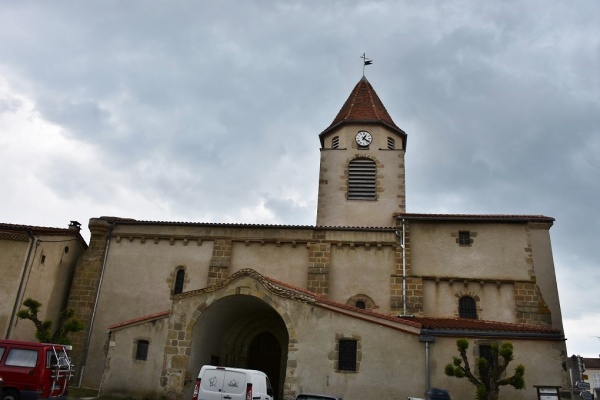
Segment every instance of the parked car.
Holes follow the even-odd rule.
[[[407,400],[451,400],[449,393],[447,390],[436,388],[431,388],[431,389],[427,391],[425,395],[426,397],[425,399],[414,397],[408,397]]]
[[[436,388],[432,388],[426,392],[426,399],[429,400],[451,400],[450,394],[447,390]]]
[[[296,398],[296,400],[344,400],[340,397],[330,395],[322,394],[300,393]]]
[[[64,345],[8,340],[0,340],[0,378],[3,382],[2,395],[2,400],[39,400],[50,399],[67,400],[69,380],[73,373],[73,366],[68,355],[71,346]]]
[[[206,365],[200,370],[193,392],[193,400],[273,400],[273,391],[267,375],[263,371]]]

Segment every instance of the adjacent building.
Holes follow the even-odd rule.
[[[42,321],[48,320],[56,322],[60,313],[66,306],[70,287],[76,264],[83,252],[88,248],[80,233],[80,224],[73,220],[66,229],[0,223],[0,261],[2,278],[0,280],[0,331],[3,338],[34,340],[35,326],[31,321],[19,320],[16,315],[22,308],[23,301],[28,298],[33,298],[43,305],[37,317]]]

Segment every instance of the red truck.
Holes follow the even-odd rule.
[[[69,380],[73,374],[73,366],[68,355],[72,347],[65,345],[6,340],[0,340],[0,391],[2,400],[37,400],[50,399],[63,400],[67,399]]]

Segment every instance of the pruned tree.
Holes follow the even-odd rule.
[[[491,345],[491,351],[489,357],[480,357],[476,359],[479,376],[475,376],[471,369],[467,356],[467,350],[469,346],[469,342],[465,339],[459,339],[456,343],[460,357],[454,356],[451,364],[446,365],[445,370],[445,375],[461,378],[466,378],[477,387],[476,395],[478,400],[498,400],[501,386],[509,385],[517,389],[524,389],[525,385],[524,376],[525,368],[521,363],[516,367],[513,376],[502,378],[510,362],[514,360],[513,351],[513,345],[509,342],[493,342]]]
[[[42,304],[36,300],[28,297],[23,303],[24,308],[17,313],[17,318],[30,320],[34,323],[36,330],[35,336],[41,343],[72,344],[68,336],[69,333],[81,331],[84,327],[83,322],[75,317],[75,311],[70,308],[63,310],[60,314],[55,331],[51,333],[52,325],[52,321],[48,320],[40,321],[38,317]]]

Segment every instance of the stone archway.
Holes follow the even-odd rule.
[[[195,374],[206,364],[261,370],[267,374],[273,386],[275,398],[282,399],[286,368],[289,337],[286,325],[275,309],[259,298],[249,295],[234,294],[214,301],[200,314],[192,329],[188,370]],[[194,382],[188,382],[184,389],[184,398],[190,398]]]

